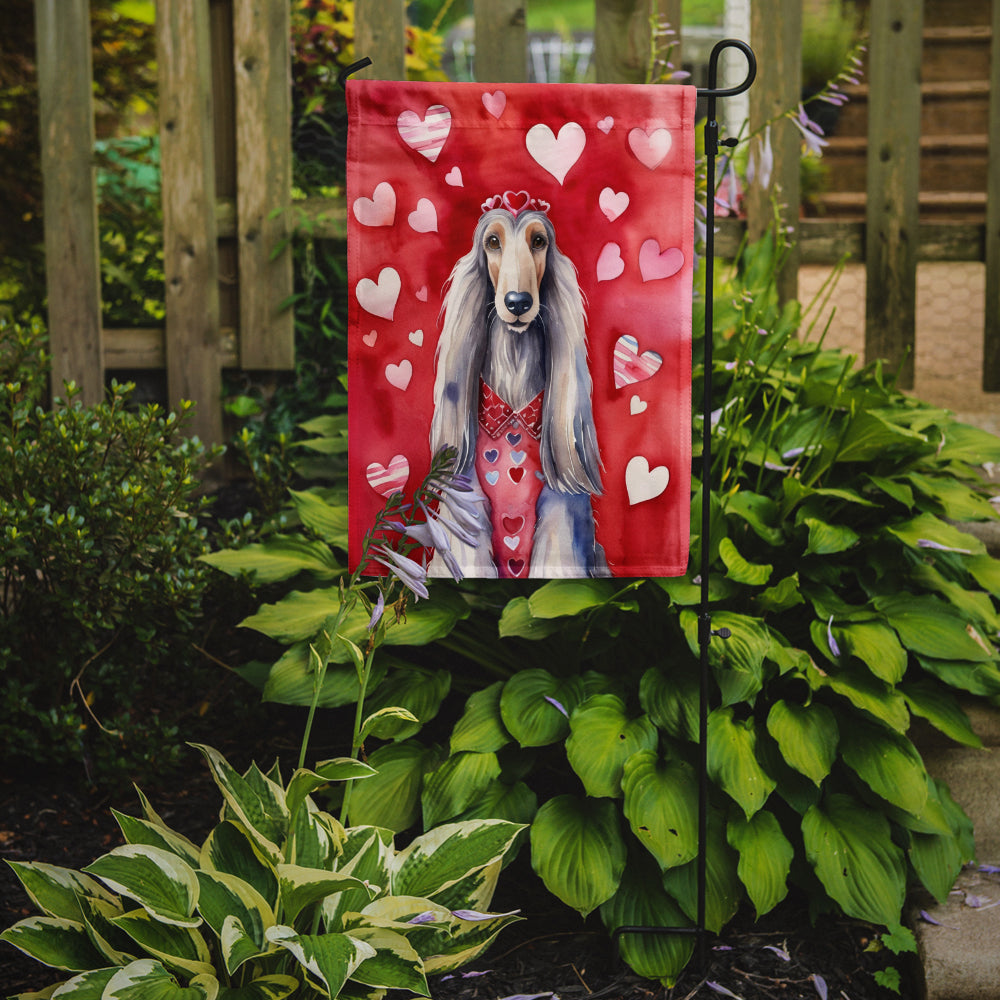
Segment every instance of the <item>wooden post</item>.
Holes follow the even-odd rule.
[[[240,363],[244,369],[294,369],[294,327],[292,310],[281,306],[293,292],[293,275],[288,212],[282,210],[290,206],[292,162],[291,148],[290,9],[287,0],[242,0],[234,5],[234,62],[236,87],[237,219],[240,300],[239,329]],[[275,257],[275,248],[283,242],[285,246]]]
[[[899,387],[912,388],[915,368],[916,270],[918,244],[922,28],[924,3],[911,0],[872,0],[870,14],[868,154],[867,159],[866,266],[867,271],[865,360],[885,359],[893,370],[900,369]]]
[[[63,395],[63,381],[75,381],[81,390],[80,399],[89,406],[103,399],[104,389],[96,183],[93,154],[95,137],[93,124],[91,38],[88,0],[35,0],[41,151],[44,191],[44,220],[49,336],[52,361],[51,383],[53,395]]]
[[[474,75],[478,82],[498,81],[523,82],[527,79],[527,38],[524,0],[474,0],[475,50]]]
[[[990,392],[1000,391],[1000,0],[993,0],[992,11],[991,72],[989,118],[987,201],[985,254],[986,266],[985,317],[983,367],[983,390]]]
[[[168,397],[171,404],[185,398],[198,404],[191,430],[207,443],[220,443],[223,437],[220,382],[218,265],[208,0],[158,0],[156,26],[159,81],[162,195],[164,222],[164,265],[166,281],[166,342]]]
[[[774,165],[767,187],[762,187],[759,176],[747,193],[748,236],[752,241],[761,238],[775,219],[774,205],[778,204],[778,225],[791,229],[793,244],[777,277],[778,296],[783,302],[796,298],[798,293],[799,244],[800,164],[802,137],[796,126],[786,118],[777,117],[797,107],[801,99],[801,62],[802,6],[799,0],[759,0],[751,6],[751,40],[761,71],[749,92],[750,132],[755,132],[772,119],[771,138]],[[734,134],[740,123],[733,122],[728,131]],[[762,141],[755,137],[754,145]]]
[[[657,0],[595,0],[595,46],[594,57],[597,83],[646,83],[651,47],[650,4]]]
[[[355,4],[355,56],[359,59],[366,56],[372,59],[373,65],[355,74],[359,78],[390,80],[402,80],[406,79],[405,60],[405,0],[364,0]]]

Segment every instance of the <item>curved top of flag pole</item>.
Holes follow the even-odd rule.
[[[741,40],[735,39],[723,39],[716,43],[710,55],[709,62],[709,88],[699,88],[697,92],[699,97],[712,98],[735,96],[748,90],[755,80],[757,69],[756,57],[749,44]],[[743,52],[747,60],[748,66],[747,75],[743,82],[732,88],[717,88],[718,62],[721,53],[728,48],[736,48]]]

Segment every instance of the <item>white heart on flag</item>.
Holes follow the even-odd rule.
[[[388,364],[385,369],[385,376],[390,385],[404,392],[408,386],[413,374],[411,361],[404,359],[398,364]]]
[[[669,482],[669,471],[666,466],[657,466],[651,469],[646,458],[642,455],[631,458],[627,465],[625,475],[626,487],[630,505],[634,505],[657,497],[663,493]]]
[[[419,233],[438,232],[438,223],[436,209],[433,203],[428,198],[420,198],[414,211],[409,214],[408,221],[411,228]]]
[[[356,286],[356,296],[361,307],[371,314],[390,320],[393,318],[394,311],[401,287],[400,274],[393,267],[385,267],[380,271],[377,282],[367,278],[360,279]]]
[[[396,205],[396,196],[393,187],[387,182],[381,182],[376,186],[372,198],[362,197],[355,199],[352,207],[355,217],[361,225],[372,227],[393,225]]]
[[[614,221],[623,214],[628,207],[630,202],[629,195],[625,192],[616,192],[610,187],[605,187],[599,194],[599,207],[609,221]]]
[[[666,128],[656,128],[651,133],[641,128],[633,128],[628,135],[628,144],[636,158],[648,168],[653,171],[664,159],[672,146],[672,135]]]
[[[529,153],[536,162],[562,184],[568,172],[580,157],[586,144],[586,135],[582,127],[576,122],[568,122],[561,127],[557,137],[546,124],[535,124],[526,134],[526,146]]]
[[[597,262],[596,271],[598,282],[615,279],[623,273],[625,266],[624,260],[622,259],[620,246],[614,242],[607,242],[602,249]]]

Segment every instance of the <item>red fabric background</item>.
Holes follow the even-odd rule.
[[[686,572],[689,535],[691,417],[690,399],[694,184],[694,87],[653,86],[409,83],[349,80],[347,87],[350,122],[348,153],[350,536],[352,568],[360,558],[361,540],[384,501],[367,480],[368,464],[404,454],[409,464],[408,491],[428,470],[434,362],[444,284],[456,260],[468,252],[484,199],[507,190],[525,190],[548,203],[559,249],[574,261],[587,305],[587,330],[594,419],[603,463],[604,496],[593,498],[598,537],[615,576],[673,576]],[[587,142],[562,184],[536,161],[526,147],[527,130],[542,122],[557,136],[568,121],[580,124]],[[404,142],[396,125],[399,114],[409,109],[421,120],[432,105],[444,105],[451,113],[450,131],[434,163]],[[637,338],[639,354],[651,349],[664,358],[658,372],[644,380],[616,389],[613,362],[616,341],[625,334]],[[401,287],[391,320],[361,308],[356,288],[364,278],[376,281],[384,267],[396,269]],[[658,496],[630,504],[625,481],[626,464],[636,455],[669,470],[669,484]],[[649,238],[683,253],[683,264],[673,276],[643,282],[638,265],[640,246]],[[371,199],[379,182],[390,183],[397,199],[392,225],[361,225],[352,209],[358,198]],[[633,128],[670,131],[670,150],[655,169],[641,163],[627,141]],[[597,281],[597,263],[603,247],[611,240],[619,244],[625,270],[613,280]],[[430,199],[436,210],[437,232],[416,232],[408,220],[420,199]],[[629,207],[612,222],[598,205],[604,187],[629,194]],[[413,370],[405,390],[390,384],[385,369],[407,359]],[[485,105],[499,106],[501,90],[507,101],[498,120]],[[456,166],[461,171],[461,187],[446,180]]]

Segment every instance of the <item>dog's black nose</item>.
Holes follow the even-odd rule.
[[[507,292],[504,297],[504,304],[508,311],[516,316],[520,316],[530,310],[533,304],[533,296],[527,292]]]

